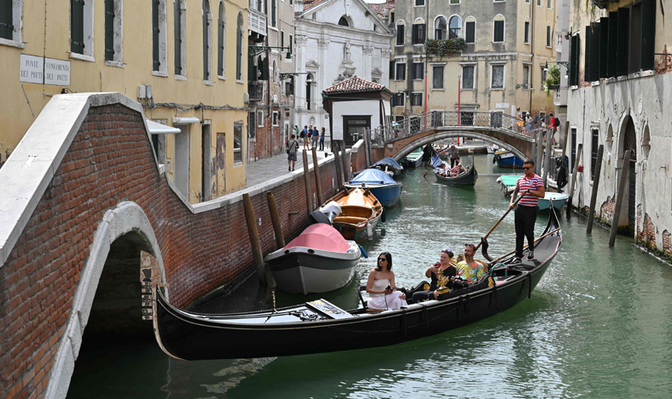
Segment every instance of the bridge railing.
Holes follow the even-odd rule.
[[[530,133],[525,131],[517,126],[517,118],[502,112],[452,111],[432,111],[427,113],[416,115],[378,127],[372,131],[372,141],[374,145],[381,146],[387,142],[407,137],[430,130],[445,127],[484,127],[506,132],[507,134],[516,135],[528,138],[533,138]]]

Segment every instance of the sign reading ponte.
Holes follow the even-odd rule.
[[[70,61],[67,61],[24,54],[20,55],[20,82],[62,86],[70,86]]]

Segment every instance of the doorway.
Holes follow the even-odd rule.
[[[344,133],[343,131],[344,141],[346,146],[350,147],[356,143],[360,139],[365,137],[366,132],[367,128],[371,128],[371,116],[343,116],[343,121]]]

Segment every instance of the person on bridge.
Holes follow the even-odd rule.
[[[523,256],[523,246],[524,238],[527,238],[528,244],[528,259],[534,259],[534,227],[538,211],[538,199],[545,197],[545,189],[542,178],[534,173],[534,161],[528,159],[524,161],[523,169],[525,174],[518,179],[510,201],[509,209],[513,209],[516,200],[518,196],[522,196],[516,207],[515,212],[516,249],[514,262],[520,262]]]
[[[459,162],[459,152],[455,145],[451,145],[451,147],[447,150],[450,161],[451,168],[453,168],[457,162],[458,164]]]

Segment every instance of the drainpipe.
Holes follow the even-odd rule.
[[[531,89],[529,95],[529,112],[532,113],[532,99],[534,90],[533,79],[533,71],[535,70],[534,57],[534,37],[535,37],[534,33],[536,29],[536,24],[534,18],[535,4],[535,0],[531,0],[530,3],[532,11],[531,12],[531,22],[530,20],[531,30],[530,35],[531,63],[532,67],[530,68],[529,85]]]

